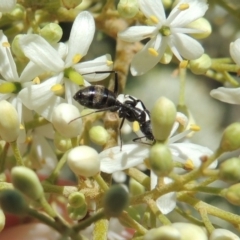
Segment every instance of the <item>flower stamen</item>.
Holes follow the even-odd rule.
[[[184,169],[187,170],[193,170],[194,168],[194,164],[192,160],[191,159],[187,159],[185,163],[184,164]]]
[[[179,10],[183,11],[189,8],[190,7],[188,3],[184,3],[180,4],[178,8]]]
[[[51,87],[51,91],[54,92],[55,95],[60,96],[64,93],[64,87],[60,84],[56,84]]]
[[[33,79],[33,83],[36,84],[40,84],[40,78],[39,77],[36,77]]]
[[[133,131],[135,132],[139,131],[140,127],[138,122],[136,121],[134,121],[133,124]]]
[[[152,15],[152,17],[151,15],[149,19],[152,23],[156,24],[160,23],[159,22],[158,18],[156,16]]]
[[[153,48],[148,48],[148,52],[153,56],[157,57],[158,56],[158,52]]]
[[[74,65],[75,64],[78,63],[81,59],[82,58],[81,54],[77,54],[73,57],[72,61]]]
[[[10,47],[10,43],[8,42],[3,42],[2,45],[4,47]]]

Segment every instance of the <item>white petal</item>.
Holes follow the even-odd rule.
[[[89,12],[85,11],[78,14],[78,15],[74,21],[71,32],[68,44],[69,46],[68,53],[66,59],[66,67],[73,65],[73,59],[76,54],[80,54],[82,57],[86,55],[93,38],[95,31],[95,25],[94,20],[92,16]]]
[[[16,4],[16,0],[6,0],[8,1],[4,0],[0,0],[0,12],[6,13],[4,12],[9,12],[14,9],[14,8]]]
[[[8,41],[7,37],[3,34],[2,30],[0,30],[0,60],[1,58],[0,65],[0,70],[1,74],[6,81],[17,81],[19,80],[16,66],[15,62],[12,56],[12,54],[10,50],[10,47],[4,46],[4,43],[8,43]]]
[[[170,26],[173,27],[177,27],[175,26],[181,27],[179,26],[184,26],[201,17],[204,15],[208,8],[208,5],[207,5],[205,0],[183,0],[185,1],[180,1],[174,8],[171,12],[167,19],[167,23],[172,25]],[[185,10],[182,10],[182,11],[178,9],[180,4],[184,4],[182,3],[186,4],[185,3],[189,4],[189,8]]]
[[[33,62],[39,66],[43,69],[47,71],[51,71],[57,73],[61,71],[64,67],[64,63],[62,59],[60,57],[58,53],[45,39],[38,35],[34,34],[30,34],[28,35],[22,36],[19,41],[23,51],[26,56]]]
[[[231,43],[230,44],[230,54],[235,63],[240,66],[240,38],[235,41]]]
[[[172,192],[168,193],[160,197],[156,200],[156,203],[159,209],[163,214],[167,214],[171,212],[176,206],[176,194],[175,192]]]
[[[226,102],[232,104],[240,104],[240,88],[229,88],[222,87],[215,89],[210,92],[210,95],[214,98],[219,100],[223,102]]]
[[[50,139],[53,139],[54,137],[55,132],[53,128],[53,125],[51,124],[47,124],[39,127],[37,127],[34,129],[34,133],[35,131],[37,135],[40,135]]]
[[[140,9],[148,19],[149,18],[152,16],[154,16],[158,18],[159,22],[164,23],[166,19],[165,12],[162,2],[163,1],[149,0],[139,0],[139,7]]]
[[[173,44],[177,49],[181,56],[188,60],[193,60],[199,58],[204,52],[204,50],[202,46],[199,42],[185,34],[179,33],[178,33],[171,36],[173,43]],[[173,53],[175,54],[174,51]]]
[[[128,42],[133,42],[140,41],[147,38],[152,38],[156,29],[156,27],[152,26],[133,26],[128,28],[122,32],[118,33],[118,37],[122,40]]]
[[[122,147],[122,151],[120,150],[120,146],[115,147],[105,150],[99,154],[101,161],[101,165],[100,167],[101,171],[108,173],[112,173],[121,170],[136,166],[141,163],[142,163],[144,159],[148,157],[149,153],[149,146],[145,146],[136,144],[130,144],[128,145],[123,145]]]
[[[68,79],[64,78],[65,88],[65,98],[67,102],[67,103],[72,104],[75,102],[77,102],[73,99],[73,95],[75,95],[75,94],[79,89],[80,91],[80,87],[79,86]],[[80,105],[79,103],[78,103],[77,104],[78,109]]]
[[[226,229],[214,229],[211,233],[209,240],[240,240],[240,239],[237,235]]]
[[[111,56],[108,54],[101,56],[90,61],[82,62],[73,66],[74,69],[83,75],[86,80],[90,82],[93,82],[102,80],[109,76],[110,73],[100,73],[101,71],[105,72],[107,71],[111,71],[113,66],[112,64],[108,65],[107,61],[111,61]],[[92,73],[93,74],[88,74],[88,73]],[[99,73],[94,73],[97,72]]]

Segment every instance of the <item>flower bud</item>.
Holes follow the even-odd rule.
[[[222,163],[221,164],[219,168],[219,178],[224,181],[229,182],[236,182],[240,181],[240,167],[239,169],[240,162],[240,158],[232,158],[227,160]]]
[[[58,24],[54,23],[50,23],[46,25],[39,31],[39,35],[41,36],[51,44],[53,44],[59,42],[62,37],[63,33],[62,29]]]
[[[126,18],[133,18],[138,12],[139,11],[138,6],[138,1],[136,0],[130,0],[132,1],[126,0],[120,0],[117,6],[117,9],[121,17]]]
[[[194,60],[190,60],[189,64],[190,68],[190,69],[193,73],[198,75],[205,74],[207,70],[211,67],[212,62],[210,57],[206,54],[204,54],[199,58]]]
[[[79,192],[74,192],[70,194],[68,198],[68,202],[70,206],[74,208],[78,208],[85,204],[86,204],[85,197],[83,193]]]
[[[212,30],[211,26],[208,20],[204,18],[198,18],[198,19],[188,24],[187,27],[190,28],[196,29],[201,31],[203,32],[197,33],[190,33],[188,34],[195,38],[198,39],[203,39],[207,37],[211,34]]]
[[[100,159],[98,154],[96,150],[90,147],[86,146],[78,146],[71,150],[68,154],[68,164],[71,170],[77,175],[83,176],[86,177],[90,177],[96,175],[100,170]]]
[[[233,42],[230,43],[230,54],[234,62],[239,66],[240,66],[240,62],[239,53],[240,49],[239,51],[240,47],[240,38],[239,38]]]
[[[164,144],[160,143],[156,143],[151,147],[149,155],[149,160],[150,166],[152,170],[156,175],[160,177],[167,176],[172,170],[174,166],[172,158],[171,152],[168,147]]]
[[[109,138],[109,137],[108,133],[104,127],[100,126],[94,126],[90,129],[89,134],[90,138],[94,143],[99,145],[101,146],[106,144]]]
[[[219,146],[220,150],[224,152],[238,150],[236,149],[240,148],[240,123],[237,122],[230,125],[224,130],[222,138]]]
[[[17,3],[15,7],[8,15],[9,18],[15,21],[19,20],[23,20],[25,16],[25,9],[22,5],[18,4]]]
[[[240,183],[236,183],[238,184],[235,184],[231,186],[227,189],[224,189],[221,193],[221,194],[226,200],[234,205],[240,206]]]
[[[35,172],[32,170],[26,167],[22,166],[19,166],[12,168],[11,173],[12,182],[15,188],[31,199],[37,201],[42,197],[44,193],[43,188]]]
[[[69,214],[69,217],[74,220],[78,221],[84,218],[86,215],[88,211],[87,205],[85,204],[84,204],[77,208],[73,207],[69,204],[67,204],[67,210]]]
[[[55,132],[54,137],[54,144],[57,150],[62,151],[60,152],[65,152],[71,148],[72,146],[70,138],[68,138],[61,136],[61,134],[57,132]]]
[[[5,225],[5,219],[6,221],[4,213],[2,210],[3,209],[0,209],[0,233],[2,231]]]
[[[0,206],[3,211],[6,212],[16,215],[25,215],[27,211],[28,207],[27,202],[26,204],[25,200],[20,192],[16,190],[10,189],[5,189],[0,191]]]
[[[82,128],[82,119],[81,121],[79,110],[73,105],[71,105],[66,103],[62,103],[60,104],[54,108],[52,116],[52,123],[55,129],[63,136],[69,138],[77,137],[81,132]],[[75,120],[73,121],[71,123],[71,120]]]
[[[228,230],[224,229],[215,229],[211,232],[209,240],[239,240],[239,237],[235,234]]]
[[[164,97],[160,97],[155,103],[151,112],[152,129],[153,133],[155,139],[160,141],[165,140],[168,138],[171,132],[174,123],[176,118],[176,110],[175,106],[172,101]]]
[[[1,100],[3,101],[0,101],[0,138],[7,142],[12,142],[16,141],[19,135],[20,129],[20,123],[17,111],[16,110],[10,103],[5,100]]]
[[[130,177],[129,186],[129,190],[132,195],[138,195],[144,193],[145,189],[143,185],[136,181],[135,179],[131,178]]]
[[[11,48],[14,54],[20,59],[27,59],[24,53],[23,52],[21,47],[19,43],[19,39],[23,36],[23,34],[19,34],[15,36],[12,42]]]
[[[160,226],[162,227],[152,229],[147,232],[144,237],[143,240],[157,240],[161,239],[168,240],[180,240],[182,239],[180,234],[179,231],[171,226]]]
[[[128,206],[129,198],[127,191],[120,185],[114,185],[107,191],[104,197],[103,204],[104,211],[107,217],[118,217],[127,206]]]
[[[61,2],[63,6],[64,7],[68,9],[72,9],[78,6],[78,5],[82,3],[82,0],[61,0]]]

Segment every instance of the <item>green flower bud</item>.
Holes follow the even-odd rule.
[[[0,191],[0,203],[1,209],[5,212],[7,212],[16,215],[25,215],[27,211],[28,207],[28,206],[25,200],[20,192],[16,190],[10,189],[5,189]]]
[[[87,177],[91,177],[97,174],[100,170],[100,161],[99,156],[96,150],[90,147],[86,146],[80,146],[73,148],[68,154],[68,164],[70,168],[76,175],[81,176]]]
[[[20,129],[20,123],[17,111],[16,110],[10,103],[5,100],[1,100],[3,101],[0,101],[0,138],[1,138],[7,142],[12,142],[16,141],[19,135]]]
[[[152,129],[153,133],[155,139],[161,141],[166,140],[169,136],[176,118],[176,108],[172,101],[164,97],[160,97],[155,103],[151,112]]]
[[[140,221],[142,216],[141,215],[141,214],[138,208],[140,206],[136,206],[132,207],[134,206],[129,206],[126,210],[130,216],[132,218],[137,221]],[[121,221],[122,224],[127,227],[131,228],[132,227],[128,224],[125,224],[127,223]]]
[[[120,185],[114,185],[107,191],[104,197],[103,204],[104,211],[107,217],[118,217],[127,206],[128,206],[129,198],[127,191]]]
[[[5,225],[5,216],[3,211],[2,210],[1,208],[0,210],[0,233],[2,231]]]
[[[74,192],[70,194],[68,198],[68,202],[70,206],[74,208],[78,208],[85,204],[86,204],[85,197],[83,193],[79,192]]]
[[[121,17],[126,18],[133,18],[138,12],[139,11],[138,6],[138,1],[136,0],[120,0],[117,6],[117,9]]]
[[[55,131],[54,138],[54,144],[57,150],[62,151],[60,152],[65,152],[71,148],[72,146],[70,138],[63,137],[60,133],[56,132]]]
[[[188,35],[190,35],[195,38],[198,39],[203,39],[207,37],[211,34],[212,30],[211,26],[208,20],[204,18],[198,18],[198,19],[194,21],[187,25],[188,28],[191,28],[196,29],[202,31],[201,33],[191,33]]]
[[[61,0],[61,2],[62,6],[68,9],[72,9],[76,7],[83,2],[81,1],[83,0]]]
[[[189,64],[190,68],[190,69],[193,73],[198,75],[205,74],[207,70],[211,67],[212,62],[210,57],[206,54],[204,54],[199,58],[194,60],[190,60]]]
[[[54,23],[50,23],[46,25],[39,31],[39,35],[41,36],[45,39],[51,44],[53,44],[59,42],[62,37],[63,33],[62,29],[58,24]]]
[[[145,235],[143,239],[144,240],[161,240],[159,239],[168,240],[180,240],[182,239],[180,234],[179,231],[171,226],[163,226],[161,227],[149,230]]]
[[[69,204],[67,204],[67,210],[69,214],[69,216],[71,219],[79,221],[79,220],[83,219],[86,215],[88,211],[87,205],[85,204],[84,204],[81,206],[77,208],[73,207]]]
[[[234,205],[240,206],[240,183],[236,183],[238,184],[235,184],[231,186],[227,189],[224,189],[221,193],[221,194],[226,200]]]
[[[167,47],[161,59],[160,58],[160,63],[165,64],[169,64],[172,59],[173,55],[173,54],[172,50],[168,47]]]
[[[23,52],[21,47],[19,43],[19,39],[23,36],[23,34],[19,34],[15,36],[12,42],[11,48],[14,54],[20,59],[26,60],[27,59],[24,53]]]
[[[240,167],[239,169],[240,162],[240,158],[232,158],[227,160],[222,163],[221,164],[219,168],[219,178],[224,181],[229,182],[236,182],[240,181]]]
[[[238,149],[240,148],[240,123],[238,122],[237,122],[230,125],[224,130],[222,138],[220,144],[219,149],[224,152],[237,150]]]
[[[22,192],[25,195],[31,199],[37,201],[42,197],[44,193],[43,188],[35,172],[32,170],[26,167],[22,166],[16,166],[18,167],[14,167],[11,171],[11,174],[12,182],[15,188]]]
[[[168,147],[164,144],[160,143],[156,143],[151,147],[149,155],[149,160],[150,166],[153,171],[156,175],[160,177],[167,176],[172,170],[174,166],[172,158],[171,152]]]
[[[145,189],[143,185],[136,181],[135,179],[131,178],[130,177],[129,186],[129,190],[132,195],[138,195],[144,193]]]
[[[101,126],[95,126],[91,127],[91,128],[89,132],[90,139],[96,144],[100,145],[100,146],[104,145],[108,142],[109,136],[109,135],[105,128]]]
[[[18,20],[23,20],[25,16],[25,9],[22,5],[18,4],[17,3],[15,7],[8,15],[9,18],[15,21]]]

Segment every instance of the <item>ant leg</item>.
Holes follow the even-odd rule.
[[[124,116],[120,124],[119,129],[120,143],[120,151],[122,151],[122,138],[121,129],[123,125],[125,119]]]
[[[148,145],[152,145],[152,143],[145,142],[141,141],[142,138],[146,138],[146,136],[141,136],[143,137],[138,137],[133,139],[132,141],[135,142]]]
[[[135,104],[131,106],[136,107],[137,104],[140,103],[141,103],[142,107],[143,110],[147,110],[145,106],[141,100],[140,99],[136,99],[129,95],[128,98],[132,100],[134,103]],[[131,104],[130,100],[129,103]],[[127,102],[128,104],[128,101]]]

